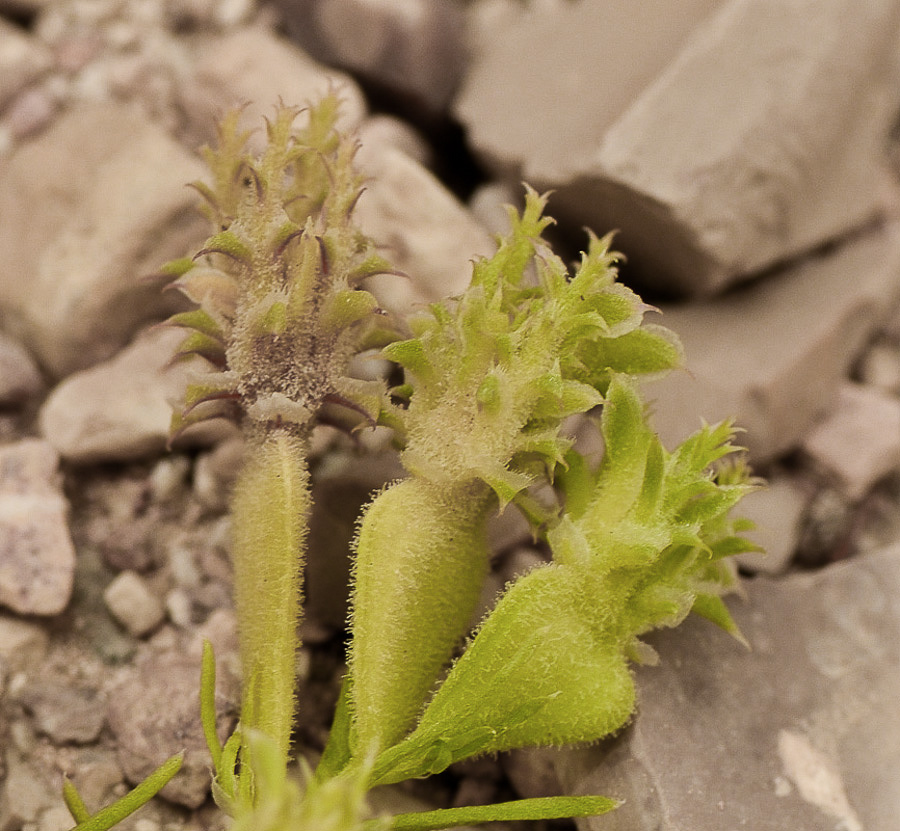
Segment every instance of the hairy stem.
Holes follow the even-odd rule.
[[[441,671],[470,624],[487,571],[489,558],[486,534],[487,517],[497,501],[492,491],[479,479],[447,487],[415,476],[392,486],[377,497],[364,516],[357,542],[353,615],[354,638],[350,659],[354,688],[357,749],[364,754],[374,746],[382,749],[400,740],[416,719]]]
[[[250,436],[244,465],[233,492],[233,562],[240,645],[243,674],[242,729],[256,729],[274,739],[286,762],[294,713],[295,653],[298,644],[297,627],[301,611],[301,586],[305,540],[311,503],[306,456],[308,445],[307,433],[292,428],[260,427]]]

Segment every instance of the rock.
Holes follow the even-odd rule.
[[[525,11],[482,1],[471,4],[477,51],[454,104],[454,113],[466,127],[471,145],[495,167],[531,182],[564,181],[573,165],[586,162],[596,151],[605,133],[676,56],[696,25],[721,4],[723,0],[688,0],[675,6],[646,0],[636,2],[572,3],[564,2],[533,4]],[[578,56],[566,66],[560,66],[561,55]]]
[[[3,120],[13,140],[19,141],[44,129],[51,121],[58,109],[58,102],[48,87],[35,85],[29,87],[16,96],[6,109]]]
[[[761,489],[749,494],[742,499],[735,513],[756,523],[755,529],[746,533],[747,537],[762,548],[763,552],[749,552],[737,555],[736,561],[741,568],[754,573],[779,574],[785,571],[789,566],[798,546],[810,498],[809,494],[796,482],[786,477],[766,482]]]
[[[731,604],[735,619],[753,648],[745,650],[707,622],[691,618],[676,630],[661,631],[649,639],[662,658],[661,666],[638,668],[639,710],[632,726],[613,742],[569,754],[561,765],[561,776],[568,792],[602,794],[626,800],[617,810],[599,819],[578,821],[583,831],[652,828],[662,831],[751,828],[755,831],[819,831],[826,828],[884,831],[894,828],[900,805],[900,723],[895,706],[900,687],[900,545],[813,573],[745,582],[747,601]]]
[[[495,246],[488,232],[479,225],[463,205],[430,173],[399,150],[384,146],[362,147],[358,157],[361,170],[370,180],[355,210],[355,218],[364,232],[382,247],[383,254],[396,269],[408,276],[382,275],[371,278],[371,287],[384,307],[403,314],[418,305],[460,293],[467,287],[471,278],[471,260],[478,255],[489,256],[495,251]]]
[[[87,806],[94,808],[111,803],[114,799],[113,790],[123,782],[123,776],[113,751],[102,747],[87,747],[78,750],[74,755],[71,767],[65,772],[75,785]]]
[[[831,477],[850,500],[858,500],[880,479],[890,472],[900,468],[900,400],[876,389],[857,384],[846,383],[839,389],[836,405],[832,412],[803,439],[802,448],[817,467]]]
[[[835,407],[838,391],[863,344],[891,313],[900,293],[900,226],[892,224],[868,233],[755,284],[718,299],[681,306],[663,306],[662,323],[680,335],[686,351],[686,369],[646,385],[647,397],[653,401],[654,424],[668,447],[700,427],[701,416],[712,423],[732,416],[745,431],[739,435],[739,444],[748,447],[752,463],[759,464],[797,446],[816,421]]]
[[[558,760],[558,751],[554,748],[526,748],[512,751],[501,756],[501,765],[520,798],[540,798],[560,795],[562,791],[556,767]]]
[[[161,624],[165,617],[165,610],[163,604],[150,588],[142,577],[133,571],[123,571],[110,582],[104,593],[104,601],[111,614],[134,637],[145,637]]]
[[[35,822],[42,811],[50,807],[58,800],[58,796],[42,774],[33,766],[27,762],[13,758],[7,760],[7,769],[5,777],[0,782],[0,830],[5,831],[15,831]]]
[[[392,116],[381,114],[374,114],[364,119],[358,130],[359,141],[362,146],[370,148],[377,146],[390,146],[404,153],[410,158],[427,168],[432,160],[432,152],[423,136],[408,123]]]
[[[18,619],[4,614],[0,614],[0,656],[10,675],[32,669],[40,664],[44,657],[48,644],[48,636],[44,629],[34,623]]]
[[[197,710],[197,693],[200,674],[200,660],[175,654],[151,656],[110,690],[108,696],[107,720],[118,742],[118,756],[121,767],[129,781],[137,783],[168,758],[181,750],[186,752],[180,773],[161,791],[161,796],[173,802],[192,808],[200,807],[208,795],[210,784],[210,760]],[[228,728],[228,719],[222,718],[219,723]]]
[[[75,554],[66,519],[68,507],[56,480],[58,456],[48,443],[35,439],[25,439],[13,444],[0,447],[0,604],[20,614],[53,615],[60,613],[68,604],[74,580]]]
[[[184,85],[182,105],[198,134],[207,138],[214,136],[213,124],[224,111],[236,106],[244,106],[244,123],[257,133],[253,145],[260,150],[264,136],[262,118],[272,116],[279,101],[291,106],[304,106],[332,89],[337,90],[343,102],[340,123],[342,129],[352,128],[362,120],[366,107],[362,93],[349,76],[321,65],[288,42],[261,28],[248,28],[197,43],[194,67],[195,82]]]
[[[29,684],[16,696],[33,715],[36,729],[57,743],[87,744],[97,740],[103,727],[105,716],[105,703],[96,688],[82,685],[75,686],[70,683],[35,682]]]
[[[659,3],[619,4],[618,16],[605,4],[573,4],[549,19],[527,19],[485,54],[461,94],[457,110],[481,152],[541,188],[557,190],[550,211],[599,231],[621,228],[617,243],[644,281],[673,294],[707,294],[861,227],[884,208],[884,145],[895,118],[894,92],[900,70],[900,7],[891,0],[868,3],[863,14],[852,0],[802,0],[732,0],[723,4],[699,1],[663,10]],[[558,70],[559,54],[579,54],[569,73]],[[623,35],[614,23],[622,21],[632,34]]]
[[[318,59],[328,64],[341,66],[404,99],[408,99],[422,106],[430,113],[439,113],[446,107],[462,76],[465,64],[465,19],[462,7],[455,3],[435,3],[428,0],[280,0],[281,17],[286,30],[293,39]]]
[[[172,403],[182,394],[189,375],[199,364],[194,361],[167,366],[185,334],[173,328],[161,327],[146,331],[111,360],[74,374],[59,384],[46,400],[39,414],[40,431],[66,461],[79,464],[140,459],[163,452],[168,438],[172,412]],[[192,428],[183,435],[185,442],[211,443],[232,434],[233,427],[221,420]]]
[[[0,332],[0,406],[18,406],[37,395],[44,385],[41,375],[31,355],[15,340]]]
[[[900,394],[900,345],[892,340],[877,340],[873,345],[869,347],[861,359],[859,371],[859,380],[869,386],[875,387],[892,394]]]
[[[108,357],[132,337],[141,322],[161,318],[174,309],[173,293],[159,294],[166,277],[147,281],[166,261],[183,255],[207,236],[207,224],[195,211],[196,198],[184,185],[202,175],[201,165],[140,112],[128,105],[111,103],[73,107],[38,138],[20,147],[0,168],[0,258],[16,265],[0,278],[0,310],[10,332],[20,337],[50,372],[59,377]]]
[[[49,70],[52,64],[52,60],[50,54],[37,39],[28,36],[23,30],[0,18],[0,111],[4,108],[19,92]]]

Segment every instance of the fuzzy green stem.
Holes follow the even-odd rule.
[[[353,616],[354,639],[350,657],[356,734],[354,751],[363,754],[399,741],[417,718],[441,671],[470,624],[487,573],[489,557],[486,534],[486,521],[497,500],[492,491],[480,480],[445,485],[414,477],[397,483],[379,495],[364,515],[357,543]]]
[[[301,585],[306,531],[311,503],[306,458],[308,442],[306,433],[284,427],[260,427],[249,439],[244,465],[233,492],[233,566],[243,677],[242,730],[259,730],[273,739],[286,763],[288,755],[295,700],[295,651],[298,645],[297,628],[301,610]]]

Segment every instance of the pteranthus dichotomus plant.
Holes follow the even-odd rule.
[[[492,257],[476,261],[469,289],[388,328],[373,296],[359,286],[367,276],[391,269],[351,221],[363,182],[353,167],[354,143],[334,129],[338,102],[331,96],[303,114],[283,107],[268,125],[268,145],[258,158],[249,153],[235,113],[221,123],[219,146],[206,152],[213,184],[197,184],[215,231],[196,256],[170,265],[174,283],[197,307],[171,319],[187,330],[179,355],[201,354],[211,371],[189,386],[172,426],[175,433],[203,419],[225,415],[238,419],[247,438],[246,458],[232,497],[233,560],[243,679],[240,725],[223,746],[214,723],[215,661],[207,647],[201,682],[201,715],[214,766],[213,794],[242,831],[434,829],[491,821],[595,815],[616,807],[609,797],[561,797],[375,818],[366,814],[366,792],[376,786],[440,772],[457,760],[521,747],[593,742],[626,725],[636,706],[629,662],[654,658],[641,636],[695,611],[739,637],[721,597],[736,582],[729,556],[751,548],[731,510],[754,483],[732,455],[730,424],[703,428],[671,452],[663,447],[647,420],[637,383],[681,364],[682,352],[674,334],[645,320],[649,307],[619,281],[609,238],[590,237],[581,261],[570,270],[545,242],[545,198],[527,188],[523,212],[510,209],[511,228]],[[314,419],[333,416],[340,406],[361,426],[378,423],[393,428],[407,477],[387,487],[364,509],[355,541],[348,666],[328,744],[315,772],[301,765],[301,782],[288,775],[304,545],[310,506],[306,455]],[[492,611],[470,631],[489,567],[487,523],[494,514],[522,510],[552,558],[506,587]],[[375,347],[404,373],[394,388],[348,375],[352,356]],[[605,450],[598,466],[590,466],[574,447],[570,416],[592,418]],[[68,799],[82,828],[100,831],[111,824],[109,810],[90,817],[71,789]],[[144,799],[178,767],[176,758],[138,796]]]

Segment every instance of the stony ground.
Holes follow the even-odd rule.
[[[90,806],[104,804],[172,752],[187,749],[185,771],[165,794],[126,824],[137,831],[218,828],[195,705],[200,643],[209,637],[220,656],[222,715],[233,719],[238,690],[228,554],[227,492],[241,455],[240,439],[226,425],[215,425],[166,452],[169,403],[183,382],[185,367],[163,369],[178,333],[152,326],[173,310],[176,299],[160,290],[159,264],[192,251],[207,233],[184,183],[204,175],[196,149],[213,135],[216,113],[241,101],[251,122],[281,99],[298,104],[336,83],[345,99],[344,118],[364,142],[359,160],[371,179],[357,218],[408,277],[378,284],[381,304],[399,310],[461,290],[473,256],[488,253],[523,180],[553,191],[556,242],[575,256],[584,226],[621,229],[616,241],[629,258],[623,277],[657,305],[686,344],[687,369],[649,387],[658,429],[671,442],[706,420],[736,416],[751,461],[771,484],[747,502],[768,556],[744,559],[745,595],[731,604],[752,652],[695,620],[654,639],[662,664],[639,669],[640,711],[632,726],[602,747],[518,754],[463,766],[431,784],[390,794],[395,803],[446,805],[566,791],[610,794],[626,801],[615,814],[582,824],[593,830],[893,831],[900,813],[900,329],[900,245],[894,135],[900,103],[900,4],[895,0],[691,0],[676,4],[494,0],[275,0],[0,0],[0,831],[57,831],[71,826],[58,794],[63,774],[71,775]],[[349,539],[358,505],[399,470],[378,430],[357,444],[317,427],[314,467],[316,510],[312,535],[298,744],[311,756],[322,747],[340,673]],[[544,557],[510,518],[496,525],[493,588]]]

